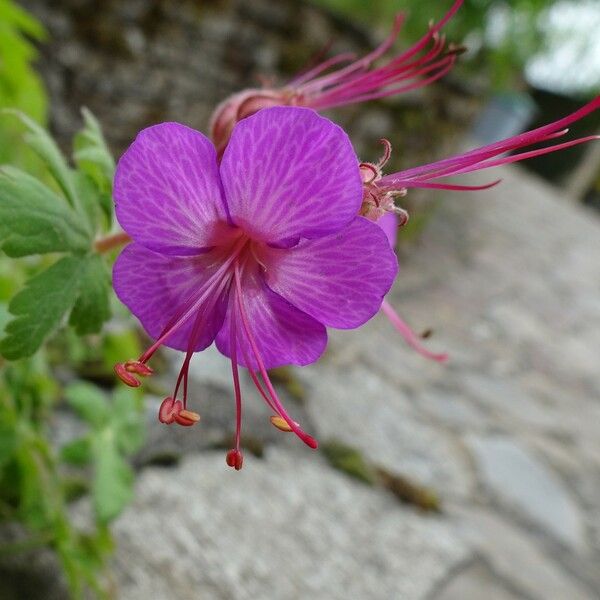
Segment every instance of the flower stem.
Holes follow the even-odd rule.
[[[97,239],[94,243],[94,247],[95,251],[101,254],[105,253],[113,249],[123,245],[131,241],[130,237],[127,233],[123,232],[119,232],[102,238]]]

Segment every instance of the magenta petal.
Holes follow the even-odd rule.
[[[340,127],[309,109],[294,107],[275,107],[261,110],[236,125],[221,164],[221,174],[229,211],[233,221],[255,238],[275,245],[290,246],[301,237],[314,238],[338,231],[350,222],[358,212],[362,201],[362,185],[356,156],[347,135]]]
[[[375,224],[362,217],[357,217],[348,227],[338,233],[314,240],[303,240],[295,247],[286,250],[270,249],[265,253],[266,281],[271,288],[298,308],[312,316],[325,325],[340,328],[354,328],[364,323],[378,311],[385,295],[389,291],[397,272],[397,260],[383,231]]]
[[[327,334],[324,326],[307,314],[299,310],[267,287],[258,271],[244,274],[242,283],[243,291],[243,303],[251,331],[266,369],[288,364],[306,365],[318,360],[327,345]],[[239,311],[236,315],[237,360],[240,365],[259,369],[247,335]],[[230,335],[231,313],[235,300],[232,292],[224,323],[216,338],[217,347],[225,356],[230,356]],[[245,361],[246,356],[250,362],[249,366]]]
[[[197,297],[211,270],[208,266],[211,260],[211,253],[195,257],[173,257],[151,251],[137,243],[133,243],[124,248],[113,267],[113,286],[118,297],[140,321],[149,336],[156,340],[169,322]],[[200,331],[194,347],[195,351],[202,350],[211,344],[223,322],[226,300],[221,296]],[[197,313],[195,313],[171,336],[165,341],[165,345],[174,349],[186,351]]]
[[[211,142],[201,133],[178,123],[164,123],[142,130],[118,162],[115,176],[114,191],[117,219],[126,232],[137,242],[155,251],[176,255],[194,255],[213,245],[231,230],[227,223],[227,213],[222,193],[215,150]]]
[[[399,226],[398,218],[396,214],[392,212],[387,212],[379,218],[375,223],[382,229],[386,236],[391,247],[394,248],[396,247],[397,234]]]

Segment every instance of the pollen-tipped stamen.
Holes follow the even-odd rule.
[[[243,462],[243,457],[240,450],[241,429],[242,417],[242,399],[238,368],[237,355],[236,307],[234,301],[231,311],[230,330],[230,354],[232,375],[234,387],[236,412],[236,427],[235,432],[234,447],[230,452],[234,452],[235,461],[229,466],[233,466],[236,470],[240,470]],[[240,456],[239,468],[237,464],[237,457]],[[229,452],[227,462],[229,465]]]
[[[238,307],[244,331],[257,364],[261,375],[277,413],[283,418],[292,430],[305,444],[314,449],[318,448],[318,442],[311,436],[302,430],[289,416],[283,407],[271,382],[267,372],[261,355],[251,330],[248,318],[243,303],[240,268],[239,263],[236,261],[234,272],[235,288],[235,301]]]

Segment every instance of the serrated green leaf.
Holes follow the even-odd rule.
[[[95,462],[96,468],[92,491],[93,504],[97,517],[101,522],[106,523],[115,518],[131,500],[133,496],[133,472],[130,466],[122,457],[117,448],[114,437],[114,432],[110,429],[106,429],[103,433],[95,438],[94,443]]]
[[[73,172],[69,167],[64,157],[55,142],[45,129],[22,112],[10,109],[6,109],[2,112],[15,115],[26,127],[29,133],[25,137],[26,142],[46,164],[51,174],[63,192],[72,207],[77,207],[77,198],[74,185],[73,176]]]
[[[35,178],[13,167],[1,167],[0,172],[0,246],[10,257],[19,257],[28,255],[62,251],[81,252],[91,248],[91,236],[75,213],[65,205],[63,200],[47,187]]]
[[[85,216],[88,230],[93,232],[97,231],[100,220],[103,216],[103,210],[99,199],[100,193],[93,180],[85,172],[76,171],[73,175],[76,191],[84,217]]]
[[[103,259],[98,255],[90,255],[85,258],[81,278],[79,295],[70,316],[69,322],[75,329],[78,335],[82,335],[99,332],[104,322],[110,318],[110,275]]]
[[[65,391],[65,396],[70,406],[77,412],[79,416],[94,428],[98,429],[107,424],[110,419],[111,409],[106,397],[104,393],[97,387],[91,384],[82,382],[77,382],[68,386]]]
[[[83,107],[82,112],[84,120],[84,128],[75,136],[73,157],[78,167],[92,177],[100,190],[111,192],[115,168],[115,162],[104,138],[100,124],[91,112]]]
[[[6,337],[0,341],[0,352],[6,359],[13,360],[32,355],[40,346],[46,337],[58,328],[63,318],[75,303],[79,290],[82,271],[83,257],[69,256],[62,258],[47,269],[30,279],[25,286],[10,302],[9,311],[16,317],[6,325]]]
[[[92,458],[92,447],[90,438],[86,437],[72,441],[61,448],[60,452],[60,456],[63,461],[69,464],[77,466],[82,466],[88,464]]]

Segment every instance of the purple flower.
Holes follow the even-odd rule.
[[[423,87],[442,77],[451,70],[463,48],[446,43],[444,36],[439,33],[462,5],[464,0],[456,0],[449,11],[438,23],[431,25],[429,31],[417,43],[379,67],[372,66],[390,50],[401,29],[405,16],[402,12],[396,16],[391,33],[375,50],[358,60],[350,53],[337,55],[300,74],[282,88],[249,89],[235,94],[220,104],[213,113],[210,125],[211,136],[220,154],[227,144],[235,123],[255,113],[262,108],[282,105],[303,106],[321,110],[357,103],[403,93]],[[345,63],[345,65],[331,72],[326,71]]]
[[[118,297],[131,309],[155,342],[137,359],[116,365],[116,372],[128,385],[140,385],[136,376],[153,372],[146,364],[161,344],[186,352],[173,394],[164,400],[158,417],[163,423],[195,424],[200,416],[187,409],[188,373],[191,356],[216,341],[217,349],[230,358],[237,410],[235,447],[227,454],[227,464],[239,470],[243,459],[240,451],[241,405],[238,365],[246,367],[257,389],[274,414],[271,422],[280,429],[293,431],[310,447],[318,445],[285,411],[269,379],[267,369],[286,364],[306,365],[318,359],[327,344],[326,327],[356,328],[376,314],[397,273],[397,261],[381,228],[358,215],[363,193],[358,161],[346,133],[331,122],[306,108],[280,107],[263,110],[236,125],[219,166],[215,147],[203,134],[174,122],[144,129],[119,161],[114,186],[117,219],[134,241],[122,251],[114,267],[113,282]]]

